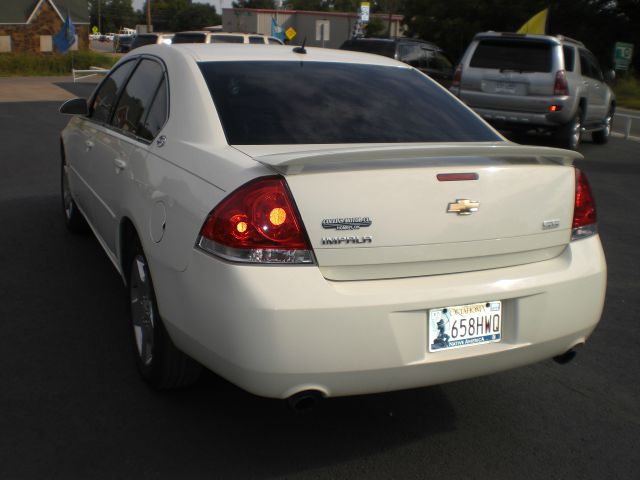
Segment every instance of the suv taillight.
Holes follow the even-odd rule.
[[[211,211],[201,229],[197,244],[199,248],[228,260],[240,262],[257,263],[287,264],[314,263],[313,253],[302,223],[285,181],[281,176],[258,178],[242,186],[233,192]]]
[[[581,170],[575,168],[575,191],[574,212],[572,226],[572,232],[571,241],[588,237],[597,233],[597,218],[595,201],[586,176]]]
[[[454,87],[460,87],[461,85],[462,67],[459,63],[454,72],[451,86]]]
[[[560,70],[556,72],[554,87],[554,95],[559,96],[565,96],[569,95],[569,89],[565,70]]]

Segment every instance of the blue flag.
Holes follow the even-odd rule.
[[[75,28],[68,14],[64,23],[61,29],[57,34],[53,36],[53,42],[57,50],[61,53],[67,52],[76,41],[76,33]]]
[[[272,17],[272,19],[271,36],[272,36],[281,40],[284,40],[285,36],[284,32],[283,32],[281,27],[277,24],[275,17]]]

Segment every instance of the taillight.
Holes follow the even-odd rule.
[[[462,67],[459,63],[454,72],[451,86],[454,87],[460,87],[461,85]]]
[[[565,70],[560,70],[556,72],[554,87],[554,95],[559,96],[565,96],[569,95],[569,89]]]
[[[231,261],[258,263],[314,263],[313,254],[303,226],[284,179],[280,177],[262,177],[248,183],[233,192],[211,211],[201,229],[197,244],[201,249]]]
[[[586,175],[580,170],[575,168],[575,192],[574,213],[572,227],[572,234],[571,241],[576,240],[594,235],[597,231],[597,218],[595,201],[589,184]]]

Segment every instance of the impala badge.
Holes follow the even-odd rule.
[[[480,204],[479,202],[474,201],[466,199],[456,199],[456,202],[448,204],[447,213],[456,213],[459,215],[469,215],[474,212],[478,211]]]

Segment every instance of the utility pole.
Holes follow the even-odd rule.
[[[147,33],[151,33],[151,10],[150,6],[151,4],[151,0],[147,0],[146,7],[146,15],[147,29]]]
[[[98,0],[98,31],[101,35],[102,34],[101,23],[101,0]]]

